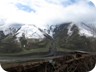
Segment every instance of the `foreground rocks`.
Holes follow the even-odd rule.
[[[80,54],[77,53],[75,54],[74,54],[67,56],[62,56],[58,58],[53,59],[48,61],[44,61],[30,62],[32,61],[23,63],[7,64],[1,66],[7,71],[12,72],[86,72],[90,71],[94,68],[96,61],[96,56],[94,55],[85,54],[79,53]]]

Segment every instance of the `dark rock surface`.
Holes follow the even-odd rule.
[[[64,56],[57,58],[47,61],[43,61],[33,62],[17,63],[13,64],[7,64],[3,65],[2,63],[2,66],[6,71],[11,72],[86,72],[90,71],[94,68],[96,61],[96,56],[95,55],[83,54],[75,54],[71,56]]]

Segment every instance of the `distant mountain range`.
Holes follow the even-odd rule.
[[[84,25],[79,26],[81,25],[79,24],[77,24],[70,22],[66,23],[64,23],[55,25],[51,25],[50,27],[45,29],[41,29],[38,27],[37,27],[34,25],[21,24],[17,23],[7,25],[5,24],[4,26],[0,26],[2,27],[1,30],[2,28],[1,32],[2,30],[6,36],[7,34],[11,33],[15,33],[20,27],[20,31],[19,29],[17,37],[22,35],[22,33],[25,33],[25,36],[28,38],[41,38],[45,37],[46,34],[50,36],[51,37],[53,37],[54,31],[55,30],[57,29],[55,28],[60,28],[61,30],[64,29],[68,29],[67,32],[67,33],[69,36],[72,35],[74,29],[71,29],[75,27],[74,26],[75,24],[78,28],[80,36],[81,35],[92,36],[92,34],[90,31],[89,32],[87,28],[86,30],[87,25],[86,27],[87,23],[85,26],[83,23],[80,23]]]

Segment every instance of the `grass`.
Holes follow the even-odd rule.
[[[23,49],[23,51],[16,53],[0,53],[1,57],[3,55],[7,56],[5,55],[9,56],[12,55],[10,56],[19,55],[23,55],[30,54],[34,53],[32,54],[36,53],[40,53],[49,52],[49,48],[37,48],[35,49],[31,49],[29,50]],[[60,52],[71,52],[72,50],[64,48],[57,48],[57,51]]]
[[[48,52],[50,50],[47,48],[37,48],[37,49],[25,50],[25,49],[22,51],[18,53],[0,53],[0,55],[21,55],[31,53],[37,53],[44,52]]]

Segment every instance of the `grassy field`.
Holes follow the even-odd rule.
[[[47,48],[37,48],[37,49],[25,50],[22,51],[17,53],[0,53],[0,55],[21,55],[31,53],[35,53],[44,52],[48,52],[50,50]]]
[[[49,48],[36,48],[36,49],[25,50],[25,49],[22,51],[17,53],[0,53],[0,55],[23,55],[23,54],[28,54],[28,53],[42,53],[42,52],[49,52]],[[69,52],[69,51],[73,51],[65,48],[57,48],[57,51],[60,51],[60,52]],[[73,50],[74,51],[74,50]]]

